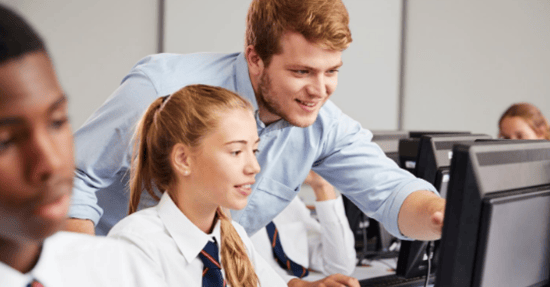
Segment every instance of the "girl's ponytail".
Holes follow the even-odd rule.
[[[258,286],[259,281],[252,264],[249,258],[245,247],[239,235],[233,226],[230,219],[219,206],[217,211],[221,226],[221,252],[222,263],[228,283],[232,286],[239,286],[254,287]]]
[[[163,102],[164,98],[159,98],[151,104],[138,124],[134,138],[134,145],[130,184],[130,197],[128,214],[134,213],[138,208],[143,188],[144,188],[158,201],[158,196],[154,192],[152,188],[152,182],[153,178],[151,171],[150,153],[148,150],[148,137],[151,130],[151,126],[154,124],[156,115]]]

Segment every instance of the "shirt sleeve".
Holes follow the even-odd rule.
[[[351,275],[355,268],[356,257],[355,244],[355,240],[346,216],[341,195],[337,199],[324,201],[317,201],[314,203],[317,216],[319,220],[318,229],[311,225],[306,225],[308,229],[308,241],[310,268],[319,271],[328,276],[332,274],[339,273],[346,275]]]
[[[97,204],[96,191],[109,186],[116,179],[120,177],[129,170],[132,151],[132,139],[136,125],[152,101],[158,97],[157,91],[147,76],[138,70],[134,70],[123,81],[121,85],[111,96],[87,121],[83,126],[76,131],[75,136],[76,169],[71,206],[68,216],[74,218],[91,219],[96,225],[102,215],[103,211]]]
[[[319,156],[313,165],[313,170],[323,177],[349,198],[353,203],[367,215],[381,222],[391,234],[401,239],[411,239],[402,235],[398,227],[398,215],[403,202],[411,193],[421,190],[428,190],[438,194],[435,188],[429,183],[424,180],[416,178],[409,172],[398,167],[394,161],[388,158],[377,144],[372,142],[372,132],[362,128],[360,124],[343,113],[331,102],[327,102],[328,115],[321,119],[327,130],[322,136]]]

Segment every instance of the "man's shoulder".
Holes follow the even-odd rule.
[[[197,68],[201,70],[212,68],[217,69],[228,65],[234,62],[239,54],[240,53],[216,53],[203,52],[199,53],[181,54],[168,53],[152,54],[143,58],[134,66],[132,70],[140,70],[146,73],[176,73],[196,71]]]
[[[229,54],[219,53],[207,53],[175,54],[164,53],[158,54],[150,55],[140,60],[123,80],[123,82],[134,77],[140,77],[145,76],[152,84],[160,95],[172,93],[184,86],[192,84],[204,84],[224,87],[233,90],[234,80],[236,70],[235,66],[242,60],[241,53],[233,53]]]
[[[320,110],[317,118],[312,127],[317,130],[323,130],[324,132],[328,132],[335,128],[339,129],[343,125],[359,125],[359,123],[350,117],[341,110],[335,103],[328,99],[327,101]]]

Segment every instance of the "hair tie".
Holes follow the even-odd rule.
[[[162,97],[163,98],[162,103],[165,103],[170,96],[170,94]]]

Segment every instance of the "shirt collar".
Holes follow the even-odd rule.
[[[56,251],[48,248],[49,244],[48,243],[56,235],[52,235],[44,241],[38,262],[30,272],[24,274],[16,270],[2,262],[0,262],[0,277],[3,285],[10,286],[26,286],[34,280],[37,280],[45,286],[61,286],[64,284],[61,280],[62,276],[57,268],[58,265],[56,261]]]
[[[2,262],[0,262],[0,277],[2,281],[2,284],[6,286],[25,286],[32,281],[32,277],[30,273],[30,272],[26,274],[21,273],[6,264]]]
[[[188,263],[192,262],[198,255],[207,243],[208,241],[212,241],[212,237],[215,237],[217,242],[221,243],[220,234],[220,223],[218,219],[211,234],[206,234],[190,221],[176,205],[168,194],[168,192],[165,192],[157,206],[159,215],[168,232],[175,242],[187,262]]]

